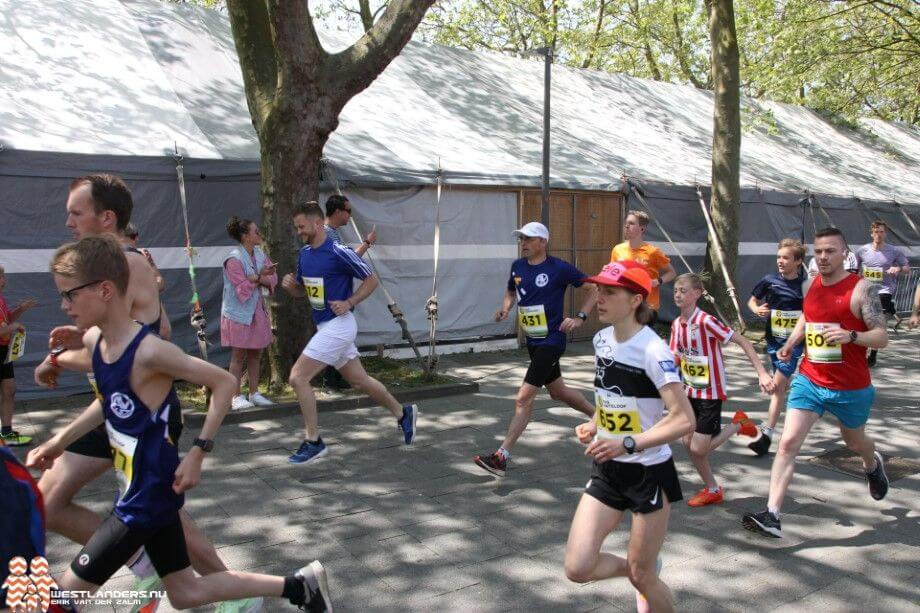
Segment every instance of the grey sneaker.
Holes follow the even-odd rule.
[[[874,454],[877,464],[873,471],[866,473],[870,494],[874,500],[882,500],[887,494],[889,487],[889,481],[884,468],[884,460],[879,452],[875,450]]]
[[[767,536],[778,538],[782,538],[781,524],[780,519],[767,510],[761,512],[744,515],[742,522],[743,526],[749,530]]]
[[[314,561],[295,572],[294,577],[303,582],[307,597],[307,603],[301,608],[312,613],[333,612],[333,608],[330,596],[327,576],[323,565],[318,561]]]

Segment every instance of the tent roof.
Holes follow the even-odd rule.
[[[149,156],[169,155],[175,142],[186,157],[233,160],[257,160],[259,149],[248,112],[227,16],[201,7],[150,0],[0,0],[0,143],[9,148],[49,152]],[[367,90],[348,103],[325,151],[342,175],[360,183],[431,183],[439,158],[448,181],[456,184],[539,185],[541,171],[543,63],[413,42]],[[562,188],[605,189],[617,187],[622,173],[646,180],[681,185],[710,182],[712,94],[689,87],[554,65],[553,69],[551,185]],[[870,199],[920,203],[920,131],[914,127],[866,120],[858,132],[833,125],[805,108],[746,99],[741,184],[785,191],[811,191]],[[349,42],[325,36],[328,48],[341,48]]]

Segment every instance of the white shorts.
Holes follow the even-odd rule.
[[[351,360],[360,357],[355,343],[357,327],[353,313],[349,312],[331,320],[318,324],[316,332],[310,340],[302,353],[309,358],[328,364],[338,369]]]

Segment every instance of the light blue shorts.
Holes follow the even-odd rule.
[[[787,409],[796,409],[812,411],[821,416],[828,411],[838,418],[846,428],[855,429],[859,428],[867,422],[872,404],[875,396],[875,388],[871,385],[861,389],[853,390],[833,390],[816,385],[801,373],[793,378],[787,401]]]

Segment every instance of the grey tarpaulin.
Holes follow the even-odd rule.
[[[141,0],[0,0],[0,197],[5,229],[0,236],[0,261],[9,271],[8,302],[35,294],[43,305],[24,316],[30,335],[17,378],[21,391],[33,391],[29,369],[44,353],[42,334],[62,320],[46,268],[52,250],[67,239],[63,208],[70,179],[90,172],[109,171],[124,175],[134,192],[142,244],[151,248],[169,283],[165,296],[179,344],[194,353],[194,339],[185,317],[189,295],[173,157],[174,142],[184,158],[192,239],[200,254],[196,267],[212,342],[218,340],[220,265],[231,243],[223,228],[230,213],[259,219],[259,146],[249,115],[227,16],[192,4]],[[423,305],[429,294],[434,213],[432,160],[441,159],[445,185],[439,282],[439,338],[466,339],[512,332],[511,323],[491,323],[516,246],[510,234],[518,221],[518,188],[540,188],[543,63],[413,42],[368,89],[348,103],[324,153],[334,164],[364,228],[376,223],[380,237],[374,259],[420,341],[428,337]],[[832,124],[807,109],[765,101],[743,101],[741,246],[736,280],[742,300],[760,276],[772,269],[775,241],[801,233],[800,201],[808,189],[855,245],[868,240],[866,208],[893,224],[892,242],[907,245],[916,263],[920,246],[892,200],[920,221],[920,132],[913,127],[868,119],[856,130]],[[622,173],[641,181],[651,207],[695,267],[701,266],[706,234],[694,191],[695,183],[708,184],[711,164],[712,94],[694,88],[555,65],[553,82],[552,189],[619,191]],[[399,341],[382,296],[374,295],[358,312],[361,345]],[[322,38],[331,51],[350,42],[338,34]],[[76,377],[66,382],[71,390],[83,385]],[[672,313],[665,291],[664,315]]]

